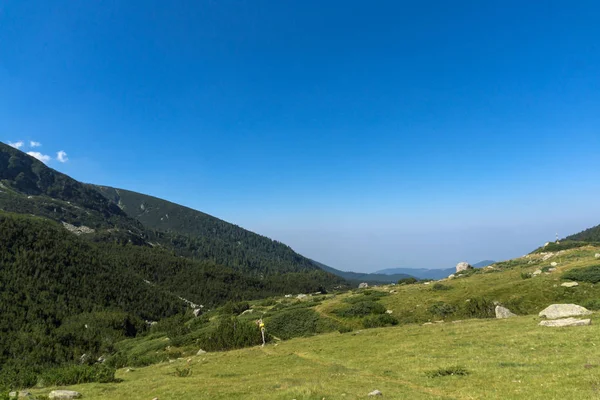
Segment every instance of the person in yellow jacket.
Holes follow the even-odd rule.
[[[262,345],[264,348],[265,342],[265,325],[261,317],[257,322],[259,328],[261,332],[263,344]]]

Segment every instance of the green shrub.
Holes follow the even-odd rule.
[[[241,321],[235,317],[226,316],[222,316],[217,322],[215,326],[205,332],[198,340],[200,347],[207,351],[220,351],[253,346],[262,344],[262,340],[261,333],[256,324],[246,321]],[[269,341],[269,335],[266,335],[266,340]]]
[[[483,298],[473,298],[466,302],[465,301],[464,309],[464,313],[466,317],[473,318],[495,318],[495,304],[491,301],[487,299]]]
[[[220,308],[220,313],[226,315],[236,315],[236,316],[249,309],[250,309],[250,306],[248,302],[236,302],[228,301],[224,306]]]
[[[374,301],[361,301],[342,308],[333,312],[338,315],[342,317],[360,317],[369,315],[374,314],[384,314],[386,311],[386,307],[381,304]]]
[[[376,315],[367,317],[362,321],[364,328],[372,328],[388,326],[395,326],[400,322],[396,318],[388,314],[383,314],[381,315]]]
[[[464,376],[470,373],[468,370],[463,367],[459,366],[454,366],[452,367],[442,368],[438,368],[438,369],[425,372],[425,375],[430,378],[433,378],[458,375],[456,376]]]
[[[340,325],[338,329],[339,333],[343,334],[344,333],[352,332],[353,331],[352,327],[345,325]]]
[[[451,286],[445,285],[441,283],[436,283],[432,286],[432,290],[440,291],[445,290],[449,290],[453,288]]]
[[[400,285],[407,285],[414,284],[418,282],[418,279],[417,279],[413,277],[407,277],[409,278],[405,278],[398,280],[397,284]]]
[[[161,320],[151,328],[151,333],[156,333],[161,332],[167,334],[168,337],[172,339],[188,334],[191,330],[187,322],[189,318],[182,314],[177,314],[173,316]]]
[[[318,313],[313,310],[305,308],[297,308],[299,309],[286,310],[273,316],[265,321],[267,330],[275,336],[285,340],[295,337],[308,336],[313,335],[319,332],[319,322],[320,318]]]
[[[449,315],[453,314],[456,310],[456,308],[450,304],[446,303],[442,301],[439,301],[430,306],[428,309],[429,312],[437,316],[444,318]]]
[[[188,365],[182,368],[176,367],[175,376],[180,377],[188,377],[192,375],[192,369],[190,365]]]
[[[532,278],[533,275],[530,273],[521,272],[520,277],[521,275],[521,279],[527,279]]]
[[[44,386],[62,386],[86,383],[95,382],[104,383],[115,382],[115,369],[103,364],[99,364],[97,365],[71,365],[45,370],[40,376],[40,384]]]
[[[583,282],[596,283],[600,282],[600,265],[594,265],[588,267],[582,268],[572,269],[562,274],[561,278],[570,280],[575,281]]]
[[[594,311],[600,310],[600,299],[591,299],[593,300],[589,300],[583,304],[584,307],[590,310],[596,310]]]
[[[34,386],[38,380],[38,376],[37,371],[32,368],[33,367],[15,365],[9,366],[5,364],[0,371],[0,387],[16,389],[27,388]]]
[[[273,305],[277,304],[276,300],[272,298],[267,298],[257,303],[258,306],[265,307],[273,306]]]

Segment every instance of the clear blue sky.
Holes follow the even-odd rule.
[[[132,189],[184,204],[285,242],[303,254],[341,269],[369,271],[392,267],[449,267],[462,260],[503,259],[522,255],[558,233],[562,236],[600,223],[598,166],[600,143],[600,8],[598,1],[429,1],[146,1],[52,1],[0,0],[0,141],[25,143],[22,149],[48,156],[47,164],[83,181]],[[55,158],[59,149],[67,153],[62,163]]]

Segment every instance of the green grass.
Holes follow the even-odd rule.
[[[269,319],[287,321],[285,315],[307,315],[313,327],[310,333],[332,332],[311,337],[272,342],[263,348],[255,347],[225,352],[214,352],[195,356],[200,343],[192,340],[177,348],[165,335],[156,334],[117,343],[118,350],[143,360],[145,356],[169,361],[128,372],[124,368],[116,372],[122,383],[100,384],[96,383],[72,386],[88,399],[263,399],[361,399],[374,389],[382,391],[385,398],[412,399],[577,399],[600,398],[600,321],[594,314],[592,326],[556,329],[538,326],[537,312],[553,303],[572,303],[599,308],[600,285],[584,282],[575,288],[561,288],[563,273],[598,264],[594,257],[599,248],[584,247],[565,251],[545,261],[540,253],[496,264],[494,269],[477,270],[466,276],[442,281],[453,290],[432,290],[434,283],[388,286],[328,295],[315,301],[311,297],[305,300],[279,299],[251,302],[254,312],[243,315],[249,321],[265,313],[269,332]],[[346,315],[338,311],[364,305],[378,304],[378,312],[388,309],[393,314]],[[522,316],[505,320],[492,319],[496,301]],[[217,319],[207,315],[198,329],[209,329]],[[537,268],[547,272],[523,280],[520,275],[533,273]],[[369,329],[381,323],[390,325],[397,322],[397,326]],[[557,261],[556,271],[551,272],[546,267]],[[49,393],[51,388],[35,391],[41,395]],[[422,326],[426,321],[445,322]],[[202,336],[193,330],[188,337]]]
[[[117,376],[124,381],[116,384],[86,384],[68,387],[82,393],[85,399],[145,400],[150,398],[190,400],[195,399],[361,399],[374,389],[382,390],[384,398],[403,399],[581,399],[596,398],[600,382],[596,368],[588,367],[600,364],[600,324],[585,327],[554,329],[540,327],[536,318],[527,316],[504,320],[471,320],[456,324],[412,325],[364,330],[343,334],[333,333],[307,338],[292,339],[278,344],[226,352],[210,353],[185,359],[138,369],[132,372],[118,371]],[[458,365],[469,375],[450,374],[431,379],[431,371],[451,370]],[[185,378],[177,377],[177,371],[189,366],[192,372]],[[35,394],[48,394],[49,389],[35,390]]]

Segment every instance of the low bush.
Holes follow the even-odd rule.
[[[320,330],[319,322],[320,318],[318,313],[311,309],[303,308],[297,308],[299,309],[286,310],[267,319],[265,322],[267,330],[275,336],[285,340],[295,337],[308,336],[318,333]]]
[[[436,283],[432,286],[432,290],[441,291],[445,290],[449,290],[453,288],[452,287],[447,285],[441,284],[443,283]]]
[[[443,368],[438,368],[438,369],[425,372],[425,375],[430,378],[433,378],[449,376],[464,376],[470,374],[468,370],[463,367],[459,366],[455,366],[451,367]]]
[[[71,365],[49,369],[42,372],[39,378],[39,384],[43,386],[62,386],[86,383],[94,382],[107,383],[115,381],[115,369],[103,364],[95,365]]]
[[[220,351],[248,347],[262,344],[262,340],[261,333],[256,324],[248,321],[241,321],[235,317],[226,316],[222,316],[217,322],[215,326],[208,329],[204,333],[198,340],[200,347],[207,351]],[[270,338],[267,333],[266,340],[267,342]]]
[[[334,311],[334,313],[342,317],[361,317],[373,314],[384,314],[387,308],[381,304],[374,301],[361,301],[339,309]]]
[[[192,369],[190,365],[186,365],[186,366],[181,368],[177,367],[176,366],[175,376],[180,377],[188,377],[192,375]]]
[[[407,277],[409,278],[405,278],[398,280],[397,284],[400,285],[407,285],[414,284],[418,282],[418,279],[417,279],[413,277]]]
[[[527,279],[532,278],[532,274],[531,273],[527,273],[523,272],[520,275],[522,280],[523,279]]]
[[[595,265],[583,268],[572,269],[562,274],[561,278],[564,279],[581,282],[597,283],[600,282],[600,265]]]
[[[383,314],[381,315],[376,315],[367,317],[362,321],[364,328],[372,328],[390,326],[395,326],[400,322],[396,318],[391,315],[387,314]]]
[[[490,300],[483,298],[473,298],[468,300],[463,307],[463,311],[465,316],[471,318],[495,318],[495,304]]]
[[[456,310],[456,308],[450,304],[441,301],[435,303],[428,308],[428,311],[432,314],[444,318],[449,315],[453,314]]]
[[[584,307],[590,310],[594,310],[595,311],[600,310],[600,299],[591,299],[593,300],[589,300],[583,304]]]
[[[277,304],[276,300],[272,298],[267,298],[257,303],[258,306],[266,307],[275,305],[276,304]]]
[[[235,302],[229,301],[223,306],[219,310],[221,314],[228,315],[236,315],[236,316],[249,309],[250,309],[250,307],[249,303],[245,301],[243,302]]]

